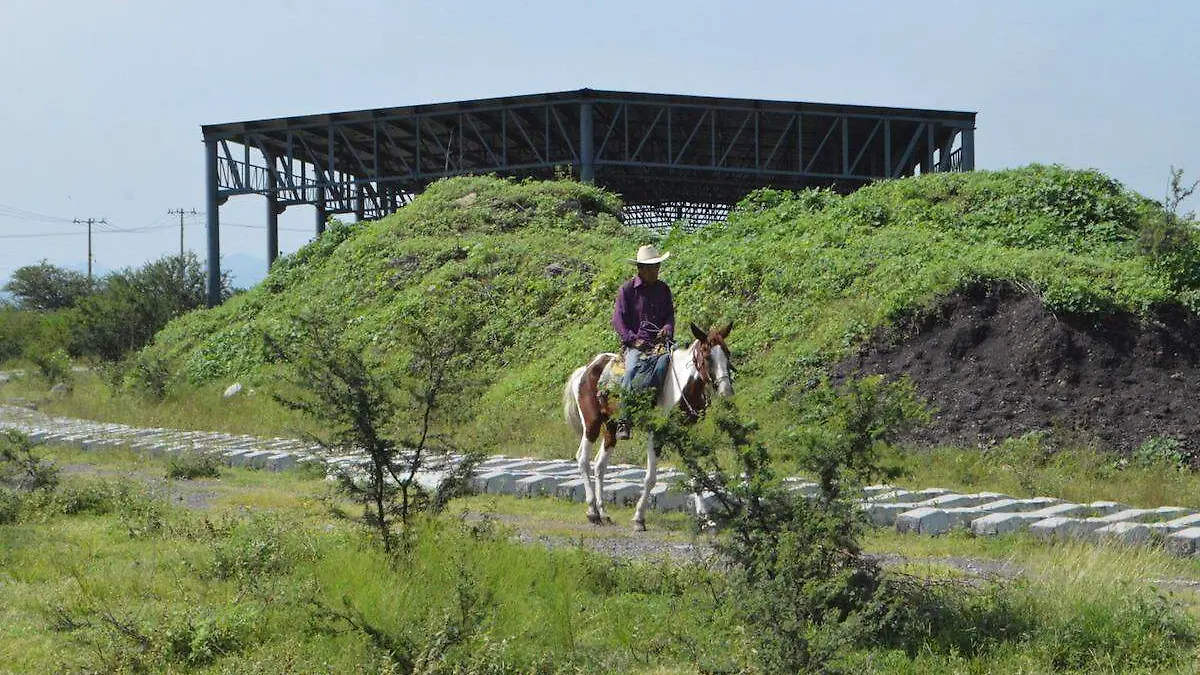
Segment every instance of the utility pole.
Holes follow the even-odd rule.
[[[92,235],[92,224],[107,225],[106,219],[88,218],[84,220],[80,219],[73,219],[74,224],[86,224],[88,227],[87,252],[87,271],[89,283],[92,281],[93,273]]]
[[[180,219],[180,245],[179,258],[180,280],[182,284],[185,280],[184,245],[184,218],[185,214],[198,215],[198,212],[194,209],[188,211],[181,208],[177,209],[168,209],[168,215],[178,214]]]

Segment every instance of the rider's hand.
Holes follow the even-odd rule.
[[[646,340],[640,339],[635,340],[633,344],[633,348],[640,350],[646,348]]]
[[[665,327],[658,330],[657,335],[658,339],[662,339],[670,337],[670,336]]]

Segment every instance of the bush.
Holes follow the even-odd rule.
[[[59,483],[58,468],[52,463],[37,456],[34,451],[36,445],[24,434],[15,430],[7,429],[0,432],[0,483],[7,483],[18,488],[28,490],[51,490]]]
[[[63,484],[54,493],[50,494],[44,503],[43,509],[51,513],[66,515],[104,515],[116,510],[120,497],[130,489],[126,484],[99,478],[77,478]]]
[[[477,359],[474,337],[483,320],[480,303],[472,297],[479,289],[464,281],[443,298],[432,297],[398,326],[410,350],[410,359],[401,373],[392,373],[365,358],[362,350],[351,344],[326,320],[314,315],[294,316],[290,340],[265,334],[264,348],[284,369],[288,390],[273,393],[276,402],[306,415],[326,431],[318,441],[329,450],[344,452],[351,448],[365,450],[369,462],[361,469],[342,469],[338,476],[340,489],[364,507],[363,523],[377,535],[385,550],[390,553],[420,513],[442,511],[450,499],[468,491],[468,481],[477,457],[471,454],[458,461],[431,491],[417,480],[418,473],[428,468],[432,458],[454,450],[448,435],[437,432],[463,413],[459,403],[474,389],[473,367]]]
[[[1182,442],[1177,438],[1166,436],[1156,436],[1147,439],[1134,451],[1130,459],[1130,465],[1141,468],[1159,468],[1171,470],[1176,470],[1188,467],[1190,457],[1184,449]]]
[[[254,616],[237,606],[213,613],[211,609],[169,609],[148,617],[109,607],[100,599],[93,598],[77,607],[68,608],[59,606],[50,609],[53,624],[57,629],[70,631],[72,639],[88,648],[89,662],[83,672],[177,672],[179,665],[189,669],[206,666],[223,657],[236,653],[245,647],[253,630]]]
[[[23,356],[40,332],[41,315],[33,312],[23,311],[10,307],[0,305],[0,363],[17,359]]]
[[[40,375],[51,385],[67,382],[70,378],[72,365],[68,353],[63,348],[56,348],[45,352],[35,346],[32,350],[26,353],[26,357],[35,364]]]
[[[943,636],[938,631],[956,615],[956,605],[968,604],[976,592],[967,587],[956,588],[956,594],[939,593],[937,587],[887,574],[861,552],[858,541],[863,525],[855,500],[864,483],[888,472],[879,464],[888,446],[903,429],[928,415],[915,401],[911,386],[904,382],[889,384],[876,377],[817,387],[803,398],[796,415],[800,422],[788,436],[783,452],[818,479],[820,493],[812,498],[802,497],[776,478],[766,447],[756,438],[756,425],[741,420],[733,409],[718,401],[709,412],[719,445],[706,444],[699,433],[668,419],[649,420],[662,444],[678,453],[693,481],[713,494],[718,506],[710,516],[730,533],[718,549],[733,563],[728,597],[755,644],[754,652],[764,672],[837,672],[849,653],[886,645],[913,652]],[[968,621],[1002,623],[988,614],[967,615]]]
[[[204,574],[214,579],[255,579],[288,571],[297,563],[303,560],[311,560],[315,554],[310,541],[300,532],[280,518],[272,516],[255,516],[247,521],[238,523],[212,544],[212,559],[208,564]]]
[[[0,525],[12,524],[19,521],[21,513],[23,501],[22,495],[18,491],[10,489],[6,487],[0,487]]]
[[[127,517],[131,534],[136,534],[135,530],[144,530],[148,524],[144,522],[137,523],[131,521],[144,521],[147,514],[156,513],[161,518],[161,500],[151,495],[146,485],[129,479],[110,479],[94,477],[76,477],[63,482],[54,490],[44,490],[32,495],[28,502],[32,508],[46,515],[102,515],[117,513]]]
[[[144,346],[172,319],[206,304],[206,273],[194,254],[190,253],[181,260],[178,256],[167,256],[148,263],[136,270],[128,269],[111,273],[100,283],[96,292],[84,298],[77,303],[78,321],[73,335],[76,353],[98,356],[106,360],[115,361]],[[221,277],[222,298],[228,298],[230,294],[227,278]]]
[[[219,478],[221,465],[216,456],[200,452],[189,451],[173,454],[168,461],[166,474],[166,478],[179,479],[212,478]]]
[[[125,376],[125,382],[133,389],[154,401],[163,401],[169,392],[172,380],[172,374],[167,360],[160,353],[144,351],[138,353],[129,359],[130,364]]]

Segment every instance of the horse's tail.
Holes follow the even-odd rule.
[[[587,367],[583,366],[575,370],[568,379],[563,392],[563,404],[564,416],[568,425],[578,434],[582,435],[584,431],[584,425],[578,399],[580,384]]]

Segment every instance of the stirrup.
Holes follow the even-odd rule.
[[[629,422],[618,422],[614,437],[618,440],[629,440],[631,436],[631,426]]]

